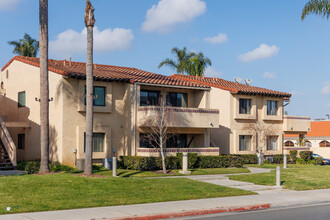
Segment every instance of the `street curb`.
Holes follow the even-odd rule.
[[[212,214],[231,212],[247,211],[265,209],[271,208],[269,203],[264,203],[266,204],[262,204],[247,206],[241,206],[233,207],[221,208],[211,209],[195,210],[178,212],[149,215],[133,216],[126,217],[112,218],[103,218],[103,220],[150,220],[165,219],[181,217],[194,216]]]

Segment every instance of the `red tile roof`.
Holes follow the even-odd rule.
[[[309,132],[304,136],[306,137],[330,137],[330,121],[312,121],[311,124],[311,128]],[[300,135],[290,134],[285,134],[284,137],[297,137]]]
[[[108,65],[94,64],[93,75],[94,73],[95,80],[112,81],[119,81],[133,83],[138,82],[140,83],[155,84],[173,86],[192,87],[205,88],[209,88],[209,86],[183,80],[172,78],[166,76],[145,71],[134,68],[127,67],[123,67]],[[58,74],[74,78],[85,79],[86,73],[86,64],[81,62],[77,62],[61,60],[55,60],[49,59],[48,66],[49,64],[49,70]],[[39,58],[26,57],[22,56],[14,56],[0,71],[4,71],[14,60],[22,62],[33,66],[40,67]]]
[[[291,94],[283,92],[276,91],[258,87],[248,85],[235,82],[229,81],[215,77],[211,78],[212,77],[205,77],[182,75],[175,74],[169,77],[172,77],[170,78],[182,79],[187,81],[190,82],[200,83],[201,85],[205,85],[218,88],[229,91],[233,93],[239,94],[258,95],[271,96],[282,97],[286,99],[290,98]]]

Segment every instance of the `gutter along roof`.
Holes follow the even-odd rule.
[[[109,65],[93,64],[93,71],[94,79],[100,81],[114,81],[130,83],[143,83],[155,85],[162,85],[180,87],[187,87],[194,88],[205,89],[209,88],[209,86],[174,78],[133,68],[127,67],[122,67]],[[48,59],[48,70],[58,74],[72,78],[82,79],[86,79],[86,63],[81,62],[77,62],[62,60],[58,60]],[[15,56],[0,70],[3,71],[14,61],[19,61],[36,67],[40,67],[39,58],[28,57],[20,56]]]
[[[282,97],[285,99],[289,99],[291,96],[291,94],[263,88],[248,85],[235,82],[229,81],[215,77],[211,77],[182,75],[175,74],[169,77],[171,77],[172,78],[186,80],[184,81],[198,83],[202,85],[219,88],[225,90],[229,91],[236,94],[255,95],[271,96],[276,97]]]

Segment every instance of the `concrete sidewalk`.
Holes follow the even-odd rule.
[[[117,218],[131,216],[156,215],[156,214],[171,213],[207,209],[213,209],[231,207],[242,207],[269,203],[271,207],[284,207],[294,205],[300,205],[321,203],[330,202],[330,189],[324,189],[322,190],[298,191],[292,191],[280,193],[274,192],[273,193],[245,196],[230,197],[207,199],[180,201],[168,202],[121,206],[117,206],[93,208],[45,212],[29,213],[6,215],[0,216],[0,220],[59,220],[57,219],[66,220],[84,220],[110,218]]]

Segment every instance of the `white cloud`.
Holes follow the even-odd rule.
[[[249,62],[263,59],[267,59],[275,55],[279,52],[279,50],[281,49],[274,45],[273,46],[269,46],[265,44],[261,44],[260,46],[252,51],[248,52],[244,54],[239,55],[239,59],[244,62]]]
[[[271,72],[266,72],[263,74],[263,78],[273,79],[276,78],[276,74]]]
[[[330,82],[324,82],[323,85],[324,85],[321,91],[322,94],[330,94]]]
[[[21,0],[0,0],[0,10],[9,10],[14,8]]]
[[[157,31],[161,33],[165,33],[171,31],[176,25],[176,24],[188,22],[192,20],[196,17],[205,13],[206,9],[206,3],[200,0],[160,0],[157,5],[154,5],[147,11],[146,18],[142,25],[142,30],[148,32]]]
[[[217,77],[223,75],[224,75],[224,73],[216,70],[215,68],[211,67],[207,67],[205,71],[205,76],[208,77]]]
[[[219,44],[224,43],[228,41],[227,35],[222,33],[219,33],[218,35],[214,37],[210,37],[204,38],[204,41],[212,44]]]
[[[93,32],[94,36],[94,50],[100,52],[104,52],[118,50],[124,50],[129,48],[134,37],[133,32],[129,29],[125,29],[119,28],[111,29],[109,28],[102,31],[95,27]],[[80,33],[74,30],[70,29],[58,34],[56,40],[50,42],[50,52],[59,55],[61,54],[66,55],[70,55],[76,53],[80,53],[86,51],[87,43],[87,30],[85,27]]]

